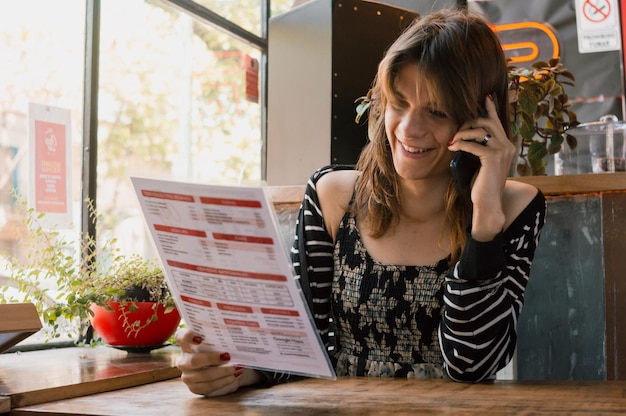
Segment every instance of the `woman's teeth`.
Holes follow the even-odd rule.
[[[411,147],[403,143],[402,144],[403,147],[407,152],[412,153],[423,153],[427,151],[427,149]]]

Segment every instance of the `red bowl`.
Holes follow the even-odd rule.
[[[108,344],[112,346],[135,347],[154,347],[163,345],[176,331],[181,319],[177,309],[165,314],[165,308],[160,303],[157,307],[157,315],[158,319],[139,331],[129,331],[124,329],[123,325],[124,319],[122,313],[124,308],[129,311],[129,304],[124,305],[119,302],[107,302],[113,310],[109,310],[105,307],[93,304],[90,309],[94,312],[91,322],[94,329],[101,338]],[[150,319],[154,313],[153,308],[154,302],[135,302],[137,309],[131,312],[127,312],[129,322],[139,321],[142,325]]]

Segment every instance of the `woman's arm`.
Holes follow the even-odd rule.
[[[537,191],[534,198],[511,222],[508,228],[491,241],[485,242],[474,241],[468,233],[468,242],[460,260],[446,277],[444,299],[444,312],[439,331],[440,342],[447,372],[452,379],[459,381],[478,381],[494,377],[496,372],[509,362],[515,349],[517,336],[517,322],[522,309],[525,290],[528,281],[531,265],[545,219],[546,201],[541,192]]]
[[[318,181],[328,173],[346,170],[353,170],[353,166],[345,165],[332,165],[320,169],[313,174],[307,183],[304,197],[299,210],[294,243],[290,253],[295,272],[295,277],[302,289],[310,309],[319,334],[327,349],[331,347],[332,341],[329,336],[330,318],[331,318],[330,301],[334,262],[333,258],[334,240],[328,229],[328,222],[324,220],[329,209],[325,205],[323,214],[320,199],[324,199],[322,195],[318,195]],[[289,381],[297,377],[287,373],[269,372],[263,372],[269,384],[274,384]],[[322,194],[329,191],[327,186]],[[328,220],[333,222],[332,217]]]

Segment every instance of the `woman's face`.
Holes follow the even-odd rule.
[[[407,63],[401,68],[396,81],[396,87],[401,95],[402,100],[389,100],[385,108],[385,128],[390,147],[395,168],[400,177],[410,180],[424,179],[442,175],[450,177],[450,164],[453,154],[448,148],[448,143],[460,127],[441,109],[436,107],[436,103],[431,103],[426,85],[428,81],[418,69],[416,63]]]

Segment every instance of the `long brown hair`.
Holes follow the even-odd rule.
[[[396,86],[396,80],[401,67],[408,62],[416,63],[432,100],[459,124],[477,117],[487,95],[496,94],[499,116],[505,131],[510,132],[510,123],[508,107],[508,79],[506,61],[500,42],[483,17],[465,9],[445,9],[419,17],[409,26],[389,48],[379,64],[373,86],[369,94],[370,102],[368,125],[369,142],[364,148],[357,163],[357,169],[361,171],[356,187],[355,203],[352,208],[358,217],[365,219],[368,223],[372,237],[381,237],[389,228],[398,225],[400,208],[399,177],[395,170],[385,130],[384,113],[387,102],[399,96]],[[459,196],[451,180],[446,193],[445,204],[447,220],[451,233],[450,238],[451,264],[457,260],[466,242],[466,230],[471,218],[471,202],[468,196]]]

